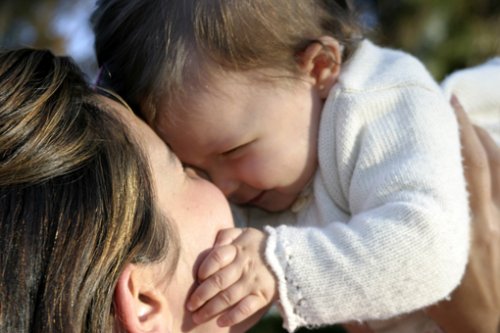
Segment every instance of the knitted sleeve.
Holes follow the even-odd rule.
[[[269,239],[266,251],[267,260],[279,280],[280,306],[287,330],[292,331],[301,326],[312,327],[355,320],[384,319],[429,305],[447,296],[459,283],[465,268],[468,252],[469,215],[465,181],[463,176],[457,123],[451,108],[438,89],[418,86],[402,85],[373,91],[338,90],[327,102],[324,110],[335,110],[322,119],[319,141],[319,170],[314,182],[315,204],[318,208],[319,220],[300,221],[301,227],[285,225],[267,228]],[[348,216],[347,221],[336,221],[329,212],[327,205],[335,205]]]

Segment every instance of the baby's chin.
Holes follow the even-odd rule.
[[[288,195],[290,194],[285,195],[281,193],[269,191],[262,199],[262,200],[254,205],[253,206],[267,212],[273,213],[277,213],[292,209],[296,202],[300,199],[298,194],[294,195]]]
[[[278,192],[270,192],[268,197],[264,197],[263,199],[269,199],[267,200],[263,200],[258,204],[262,204],[258,207],[265,211],[273,213],[277,213],[285,211],[291,211],[294,213],[296,213],[308,206],[312,198],[312,186],[306,186],[303,190],[298,193],[294,194],[285,194]]]

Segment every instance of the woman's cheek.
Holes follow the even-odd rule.
[[[211,238],[210,246],[212,245],[218,231],[221,229],[229,228],[234,226],[233,220],[229,204],[223,194],[215,185],[208,181],[203,179],[197,180],[198,186],[193,193],[193,200],[199,202],[198,211],[190,213],[197,216],[199,223],[204,223],[204,228],[197,227],[196,233],[199,233],[201,238],[206,239]]]

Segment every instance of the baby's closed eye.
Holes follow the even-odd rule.
[[[246,148],[248,148],[251,144],[255,142],[257,140],[251,140],[253,141],[249,141],[242,144],[239,144],[229,149],[228,149],[221,153],[222,156],[232,158],[236,158],[240,156]]]

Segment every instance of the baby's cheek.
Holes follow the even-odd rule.
[[[261,160],[253,159],[241,165],[239,169],[239,173],[243,182],[248,185],[254,188],[259,189],[265,189],[272,185],[273,179],[277,178],[276,172],[272,164],[271,160],[266,162]]]

